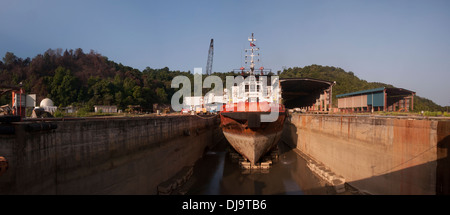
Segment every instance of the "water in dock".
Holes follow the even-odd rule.
[[[245,170],[240,167],[238,162],[229,156],[229,145],[225,140],[210,150],[206,152],[204,156],[196,162],[192,177],[186,183],[182,189],[184,194],[197,195],[197,194],[208,195],[267,195],[280,194],[293,195],[314,194],[318,195],[335,194],[334,188],[327,186],[315,176],[307,166],[306,161],[281,141],[278,146],[278,159],[273,161],[270,169],[266,170]]]

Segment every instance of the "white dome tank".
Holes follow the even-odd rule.
[[[40,103],[40,107],[47,107],[54,106],[54,104],[52,100],[48,98],[43,99]]]

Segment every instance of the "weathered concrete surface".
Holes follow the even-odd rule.
[[[106,119],[86,119],[70,121],[55,121],[57,130],[31,132],[27,130],[27,122],[15,123],[16,135],[1,135],[0,146],[0,155],[8,159],[9,165],[7,172],[0,177],[0,194],[156,194],[158,184],[170,178],[185,166],[193,165],[197,159],[201,157],[206,147],[213,143],[214,133],[218,133],[218,118],[202,119],[196,116],[169,116],[161,117],[110,118]]]
[[[349,184],[363,191],[374,194],[450,194],[449,160],[450,120],[433,120],[425,119],[421,120],[391,117],[357,116],[292,114],[286,121],[282,140],[329,167],[334,172],[343,176]]]

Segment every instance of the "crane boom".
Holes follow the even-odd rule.
[[[206,70],[206,75],[210,75],[212,72],[213,56],[214,50],[213,43],[213,39],[211,39],[210,45],[208,53],[208,56]]]

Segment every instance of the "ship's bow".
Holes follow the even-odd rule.
[[[285,114],[284,107],[280,106],[280,108],[276,108],[275,116],[272,121],[261,121],[261,119],[271,113],[259,111],[253,112],[225,111],[220,113],[221,120],[221,124],[224,135],[232,147],[239,153],[253,164],[256,164],[261,157],[275,147],[280,139],[285,118]]]

